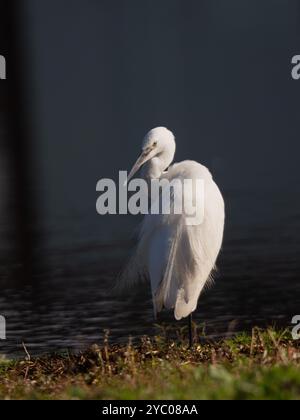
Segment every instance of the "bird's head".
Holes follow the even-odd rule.
[[[162,161],[162,167],[167,168],[172,161],[174,156],[176,147],[175,142],[175,137],[171,131],[164,127],[158,127],[149,131],[144,138],[142,145],[142,152],[141,154],[132,168],[128,176],[127,183],[141,167],[147,162],[155,157],[159,157]]]

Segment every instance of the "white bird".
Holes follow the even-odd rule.
[[[209,171],[206,167],[195,161],[187,160],[171,165],[174,157],[176,147],[174,133],[163,127],[153,128],[145,137],[142,146],[142,152],[128,176],[128,182],[143,165],[142,176],[148,181],[165,178],[170,181],[177,179],[203,180],[204,186],[204,203],[200,203],[200,199],[192,189],[193,197],[186,197],[192,192],[181,191],[183,200],[192,198],[197,207],[204,206],[204,216],[201,224],[195,225],[190,225],[186,223],[187,214],[148,214],[144,217],[139,236],[139,240],[134,255],[129,262],[122,275],[122,287],[126,289],[135,285],[144,278],[150,279],[155,316],[163,308],[174,310],[174,314],[176,321],[189,316],[190,338],[190,346],[192,342],[192,314],[197,306],[198,299],[203,289],[211,280],[217,258],[222,244],[225,214],[223,198]],[[175,192],[171,200],[178,199]]]

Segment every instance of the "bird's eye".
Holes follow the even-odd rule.
[[[156,140],[153,144],[154,148],[155,147],[157,146],[157,142]]]

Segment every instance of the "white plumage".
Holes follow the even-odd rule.
[[[159,127],[150,131],[145,137],[141,155],[128,176],[128,180],[143,166],[143,177],[148,180],[165,178],[171,181],[175,179],[199,179],[204,181],[204,219],[200,225],[187,225],[185,214],[150,214],[145,216],[140,231],[138,244],[134,254],[123,273],[122,278],[123,287],[127,288],[146,278],[150,280],[155,314],[163,308],[174,309],[174,315],[177,320],[188,316],[196,309],[199,296],[204,287],[210,280],[222,242],[224,226],[224,204],[222,196],[208,169],[195,161],[185,161],[169,166],[173,160],[175,152],[175,142],[174,135],[164,127]],[[194,197],[183,197],[187,199],[193,199],[193,203],[199,206],[203,205],[193,191]],[[184,189],[182,194],[191,194]],[[180,198],[173,195],[172,200]]]

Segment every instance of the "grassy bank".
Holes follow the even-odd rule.
[[[196,345],[189,350],[184,340],[172,341],[165,337],[143,338],[138,345],[110,346],[107,339],[101,346],[95,345],[86,351],[77,355],[63,354],[28,360],[12,362],[4,360],[0,361],[0,398],[19,399],[300,399],[300,342],[293,341],[289,331],[262,330],[254,329],[250,335],[244,334],[225,340]]]

